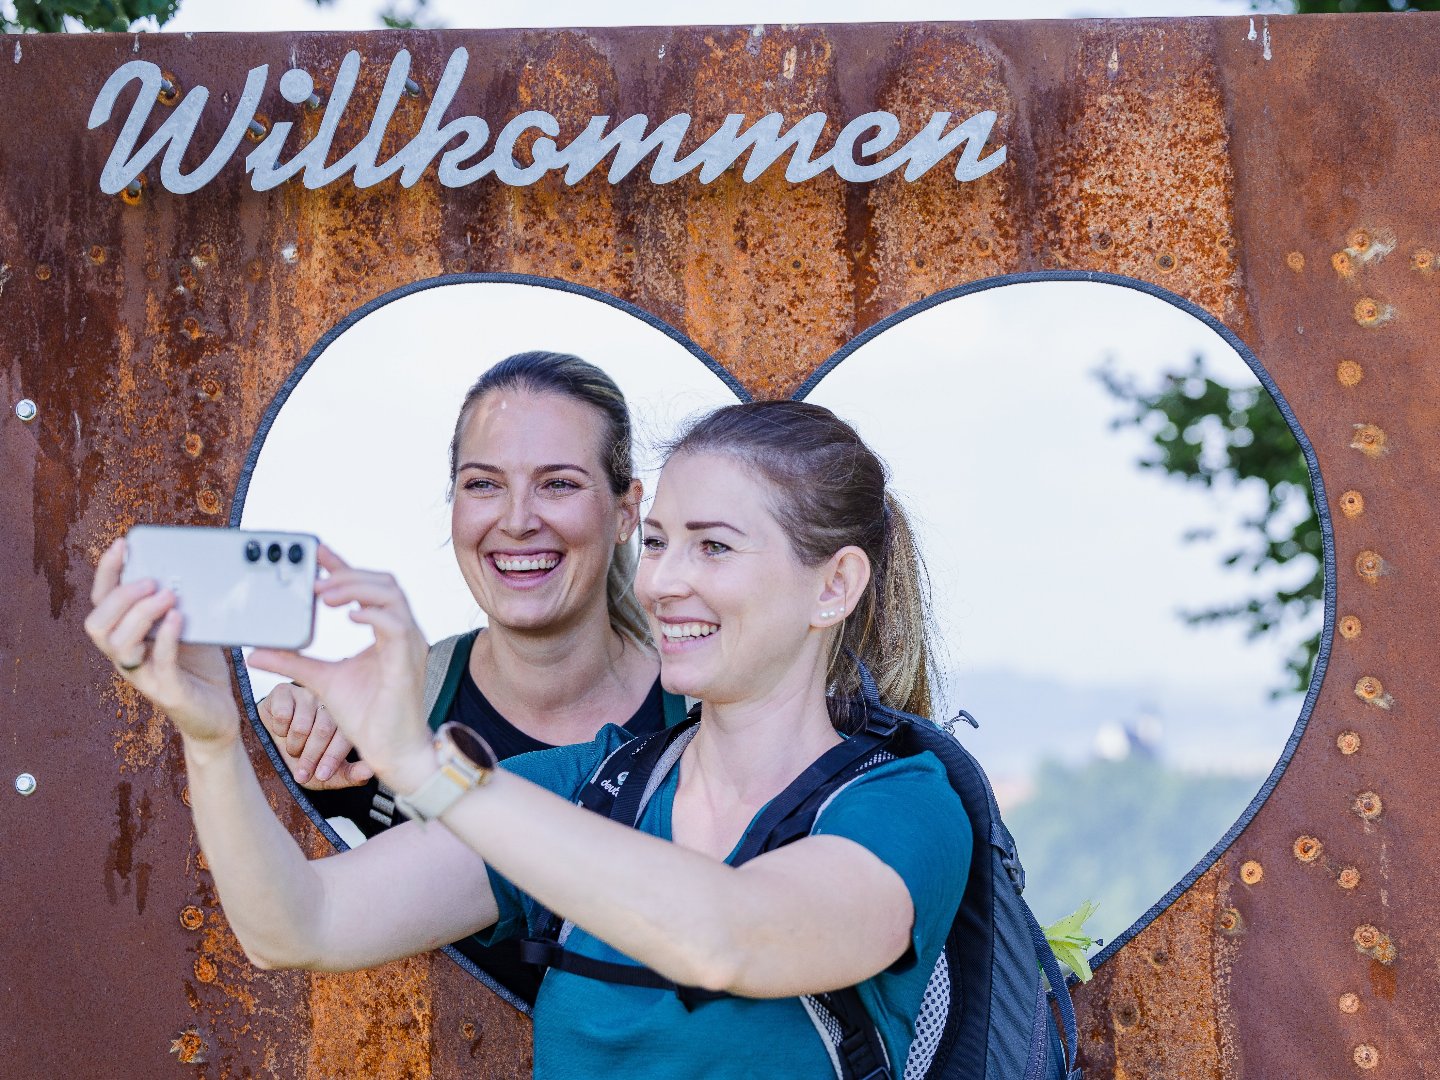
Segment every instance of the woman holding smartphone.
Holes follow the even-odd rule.
[[[374,628],[376,647],[335,664],[268,650],[251,662],[313,686],[376,773],[428,820],[389,831],[356,850],[310,863],[270,810],[243,749],[223,655],[181,645],[173,598],[141,583],[118,587],[120,552],[102,557],[87,631],[118,667],[135,659],[152,624],[159,630],[147,662],[125,675],[166,711],[182,732],[197,830],[232,926],[252,959],[262,966],[349,969],[382,963],[479,930],[495,938],[522,933],[543,907],[572,922],[568,950],[647,968],[673,983],[731,995],[690,1008],[673,993],[551,971],[536,1004],[536,1076],[830,1076],[833,1061],[800,996],[855,985],[897,1070],[904,1063],[924,987],[963,894],[972,845],[968,821],[938,762],[928,752],[879,763],[825,804],[810,835],[734,867],[728,861],[763,807],[844,739],[851,697],[867,664],[886,704],[923,714],[928,709],[927,630],[918,560],[904,514],[886,492],[883,466],[848,426],[817,405],[773,401],[724,408],[690,429],[666,464],[649,518],[636,588],[660,647],[664,685],[702,700],[702,721],[632,830],[571,804],[597,767],[628,736],[608,726],[590,743],[526,755],[499,766],[484,748],[446,728],[432,739],[421,705],[426,649],[400,591],[388,576],[349,568],[327,551],[318,596],[329,605],[358,604],[354,619]],[[392,883],[396,902],[377,912],[368,898],[380,882]],[[447,762],[467,779],[446,781]]]

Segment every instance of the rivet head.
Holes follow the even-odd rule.
[[[1341,1012],[1348,1014],[1354,1014],[1360,1009],[1360,1000],[1357,994],[1350,992],[1346,992],[1339,997],[1338,1002],[1338,1006]]]
[[[204,920],[203,912],[200,908],[190,904],[181,910],[180,917],[181,925],[189,930],[198,930],[203,926]]]
[[[1427,273],[1433,269],[1435,264],[1435,257],[1434,252],[1426,248],[1420,248],[1413,252],[1411,259],[1411,268],[1416,271]]]
[[[195,1030],[186,1030],[173,1039],[170,1045],[169,1052],[177,1055],[178,1061],[184,1064],[202,1064],[206,1062],[206,1045],[200,1035]]]
[[[1369,1070],[1377,1067],[1379,1063],[1379,1056],[1378,1051],[1374,1046],[1367,1044],[1361,1044],[1355,1047],[1353,1058],[1356,1065],[1363,1069]]]
[[[1378,696],[1382,691],[1382,685],[1379,680],[1372,677],[1366,676],[1361,679],[1357,682],[1356,689],[1357,694],[1363,697],[1370,698]]]
[[[1239,933],[1242,928],[1242,919],[1238,910],[1234,908],[1226,908],[1220,914],[1217,921],[1218,928],[1222,933],[1231,934]]]
[[[26,423],[33,421],[38,414],[38,406],[32,399],[24,398],[17,402],[14,407],[14,412],[18,419]]]
[[[1293,853],[1296,859],[1304,863],[1313,863],[1320,855],[1324,845],[1317,839],[1309,836],[1299,836],[1293,844]]]
[[[1339,631],[1342,637],[1348,640],[1354,640],[1361,636],[1362,630],[1362,624],[1360,619],[1353,615],[1348,615],[1341,618],[1339,622]]]
[[[1362,793],[1355,798],[1352,807],[1354,812],[1366,820],[1372,821],[1377,819],[1383,814],[1383,804],[1381,799],[1376,793],[1367,791]]]
[[[1263,867],[1258,861],[1250,860],[1243,864],[1240,871],[1241,880],[1248,885],[1258,884],[1263,878]]]
[[[1305,259],[1304,254],[1298,251],[1291,251],[1286,257],[1286,264],[1292,271],[1299,272],[1303,271],[1305,264]]]
[[[1375,299],[1368,297],[1363,297],[1354,305],[1353,316],[1356,323],[1362,326],[1373,326],[1385,321],[1386,311]]]
[[[1342,888],[1347,890],[1356,888],[1360,881],[1360,875],[1358,869],[1351,867],[1346,867],[1341,870],[1337,876],[1337,884]]]
[[[14,786],[17,793],[23,796],[28,796],[34,793],[38,787],[38,783],[34,775],[25,772],[18,775],[14,782]]]
[[[1354,387],[1362,381],[1364,374],[1363,366],[1354,360],[1343,360],[1337,367],[1337,380],[1346,387]]]
[[[1385,690],[1380,680],[1374,676],[1366,675],[1359,679],[1354,688],[1355,695],[1366,703],[1371,704],[1383,709],[1389,709],[1393,704],[1393,699]]]
[[[1346,517],[1353,518],[1363,513],[1365,505],[1362,493],[1356,490],[1348,490],[1340,498],[1340,504],[1342,511]]]
[[[1378,581],[1385,571],[1385,564],[1383,558],[1377,553],[1366,549],[1357,555],[1354,564],[1357,574],[1363,579],[1370,582]]]
[[[1385,432],[1376,425],[1368,423],[1359,423],[1352,426],[1355,434],[1350,445],[1353,449],[1359,450],[1369,456],[1375,457],[1383,454],[1386,450],[1387,437]]]
[[[1337,736],[1336,744],[1341,753],[1348,756],[1357,753],[1361,746],[1361,739],[1357,732],[1346,731]]]

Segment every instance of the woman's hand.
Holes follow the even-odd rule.
[[[120,584],[125,555],[125,540],[118,539],[105,552],[98,563],[91,597],[94,608],[84,622],[86,633],[99,650],[114,664],[119,674],[161,709],[188,739],[204,742],[226,742],[239,737],[239,716],[232,692],[230,667],[222,648],[182,644],[179,639],[184,619],[176,607],[177,598],[171,590],[159,588],[154,579]],[[146,640],[153,627],[154,641]]]
[[[323,701],[340,730],[380,777],[400,791],[411,791],[435,772],[435,760],[422,707],[423,685],[428,645],[415,622],[402,591],[390,574],[352,569],[332,551],[321,546],[318,560],[329,575],[316,583],[316,596],[328,606],[357,605],[348,615],[353,621],[372,627],[376,644],[349,659],[331,662],[305,657],[290,651],[258,649],[249,658],[250,664],[302,683]]]
[[[331,790],[359,786],[372,778],[373,770],[363,761],[350,762],[346,760],[352,748],[350,741],[339,731],[326,706],[310,690],[292,683],[278,684],[257,706],[258,714],[297,782],[310,790]]]

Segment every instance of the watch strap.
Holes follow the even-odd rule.
[[[469,729],[463,731],[466,744],[476,749],[485,760],[476,761],[457,744],[453,728],[463,727],[452,722],[442,725],[436,732],[432,741],[440,767],[417,789],[408,795],[395,795],[396,809],[411,819],[425,823],[438,817],[468,791],[483,784],[497,764],[497,759],[488,745]]]

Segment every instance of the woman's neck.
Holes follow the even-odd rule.
[[[608,613],[604,612],[601,626],[593,618],[561,632],[544,634],[520,633],[495,624],[477,637],[470,657],[469,672],[489,702],[509,722],[540,741],[557,744],[587,741],[606,723],[625,723],[643,703],[658,673],[658,660],[650,650],[624,638],[609,625]]]
[[[776,795],[819,756],[842,739],[830,720],[822,679],[809,677],[779,686],[763,696],[742,702],[702,704],[703,723],[687,755],[693,776],[720,798],[730,797],[741,803],[763,803]]]

